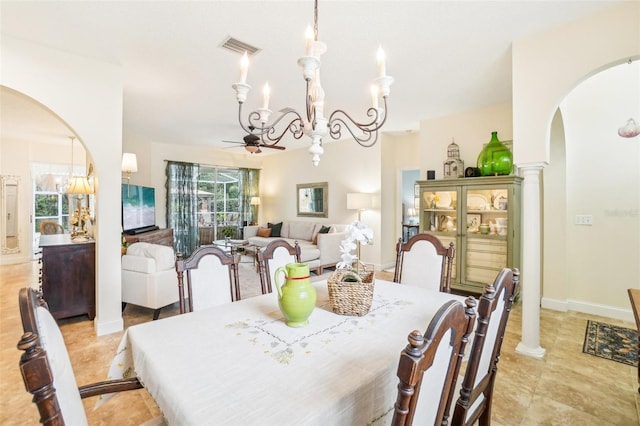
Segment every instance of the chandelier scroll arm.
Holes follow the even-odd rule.
[[[288,110],[277,119],[272,125],[263,128],[264,130],[259,134],[262,143],[266,146],[276,146],[284,136],[289,132],[290,132],[295,139],[300,139],[304,134],[304,122],[301,116],[295,110]],[[295,115],[276,137],[272,136],[277,133],[276,128],[279,122],[285,118],[289,114]]]
[[[345,129],[357,143],[364,147],[371,147],[377,142],[378,134],[378,129],[369,129],[356,126],[349,116],[350,121],[346,121],[343,117],[334,117],[329,126],[329,133],[333,140],[337,140],[341,139],[343,129]],[[359,129],[358,133],[355,129]]]

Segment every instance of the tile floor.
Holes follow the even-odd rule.
[[[514,350],[520,339],[521,306],[517,303],[509,320],[496,382],[492,419],[495,426],[528,425],[640,425],[640,395],[637,391],[637,372],[635,368],[581,353],[587,318],[634,328],[634,324],[572,312],[564,313],[542,309],[541,315],[541,346],[547,350],[544,359],[538,360],[516,354]],[[17,303],[18,289],[35,281],[35,264],[0,266],[0,425],[38,424],[37,411],[24,387],[18,368],[20,351],[15,348],[22,332]],[[85,384],[103,379],[118,344],[122,332],[96,338],[93,328],[93,323],[84,317],[61,320],[61,328],[68,347],[78,383]],[[91,425],[137,425],[160,414],[153,401],[143,389],[118,395],[98,410],[93,409],[95,398],[85,399],[85,407]],[[152,311],[130,305],[124,312],[125,326],[151,320]],[[173,308],[161,314],[161,318],[176,313],[177,309]],[[391,279],[384,271],[380,278]]]

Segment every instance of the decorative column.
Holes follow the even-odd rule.
[[[521,276],[522,314],[522,339],[516,348],[516,352],[530,357],[541,358],[545,355],[545,349],[540,346],[541,259],[541,211],[539,174],[545,164],[541,163],[530,163],[523,165],[518,165],[521,174],[524,178],[522,193],[522,255]]]

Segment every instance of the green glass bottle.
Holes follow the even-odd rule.
[[[491,140],[483,149],[480,153],[477,160],[477,166],[480,170],[481,176],[508,175],[512,172],[513,164],[513,159],[511,151],[498,139],[497,132],[492,132]]]

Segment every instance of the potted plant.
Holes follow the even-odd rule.
[[[236,228],[229,225],[225,225],[220,231],[220,233],[224,236],[225,240],[229,241],[236,233]]]

